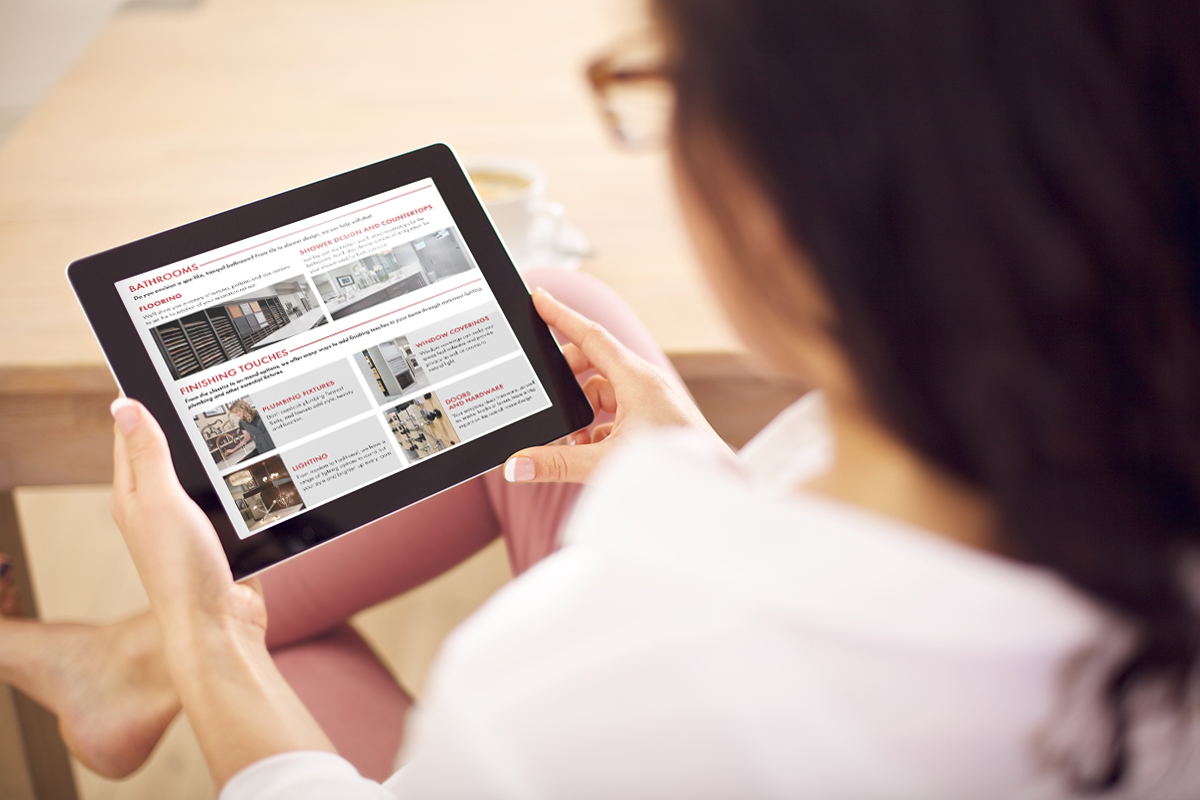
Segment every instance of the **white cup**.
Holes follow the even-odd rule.
[[[489,157],[467,160],[464,166],[511,256],[519,268],[534,262],[539,251],[555,247],[564,223],[564,212],[562,206],[545,198],[546,178],[544,171],[536,164],[522,159],[507,157]]]

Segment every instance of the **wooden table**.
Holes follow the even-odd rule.
[[[700,281],[675,213],[664,155],[630,155],[613,148],[595,114],[581,71],[589,56],[640,24],[635,4],[623,0],[209,0],[194,8],[176,11],[128,11],[116,16],[78,63],[0,150],[0,282],[5,312],[0,318],[0,486],[108,480],[109,424],[104,407],[116,390],[62,273],[69,260],[215,212],[438,140],[451,143],[463,157],[503,153],[533,159],[548,170],[550,195],[594,244],[596,256],[583,267],[616,287],[678,364],[738,353],[738,345]]]
[[[110,481],[111,423],[106,408],[116,389],[62,272],[69,261],[114,245],[436,141],[450,142],[462,156],[511,155],[535,160],[549,173],[549,196],[565,205],[568,219],[590,239],[597,254],[582,267],[614,286],[646,323],[683,375],[706,414],[729,441],[740,444],[795,393],[795,388],[760,379],[748,370],[735,340],[700,281],[674,209],[665,156],[622,154],[607,141],[581,75],[586,60],[614,38],[640,26],[635,0],[207,0],[195,8],[173,11],[129,11],[116,16],[75,67],[0,149],[0,488],[0,541],[15,549],[16,507],[8,488],[20,486]],[[0,686],[0,758],[21,716],[31,770],[48,797],[68,791],[55,786],[67,763],[60,747],[35,744],[53,739],[53,721],[27,702],[15,711]],[[68,506],[72,526],[103,524],[107,514],[101,499]],[[32,789],[0,782],[0,794],[22,796]]]

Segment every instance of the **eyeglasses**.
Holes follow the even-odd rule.
[[[663,147],[666,143],[675,101],[673,86],[668,74],[664,49],[660,39],[646,35],[626,40],[593,61],[586,72],[597,102],[598,109],[611,134],[619,145],[629,150],[644,151]]]

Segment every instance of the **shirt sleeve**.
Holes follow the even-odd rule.
[[[234,775],[221,790],[219,800],[326,800],[331,797],[343,800],[396,800],[396,795],[379,784],[361,776],[349,762],[334,753],[315,751],[301,751],[280,754],[257,761]]]

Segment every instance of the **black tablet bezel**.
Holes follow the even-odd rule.
[[[182,486],[213,521],[236,579],[244,578],[496,467],[517,449],[551,442],[592,423],[593,413],[545,323],[538,317],[528,291],[451,147],[435,144],[168,230],[70,263],[66,274],[123,393],[142,402],[163,426]],[[116,288],[119,281],[257,236],[314,216],[428,178],[432,178],[551,401],[551,407],[478,438],[466,442],[355,491],[241,539],[217,493]]]

